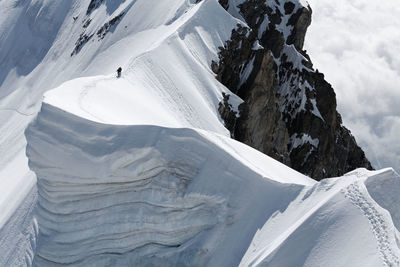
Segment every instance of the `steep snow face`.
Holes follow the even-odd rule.
[[[400,264],[398,198],[400,176],[390,169],[372,172],[360,169],[339,178],[327,179],[318,183],[247,146],[222,135],[202,130],[136,125],[129,126],[98,123],[74,115],[48,103],[44,103],[38,117],[26,132],[30,165],[38,177],[39,204],[36,209],[39,231],[35,264],[42,266],[61,264],[77,266],[139,265],[188,266],[291,266],[299,264],[303,266],[396,266]]]
[[[300,245],[293,241],[291,233],[303,226],[312,235],[314,228],[306,228],[308,224],[321,226],[321,235],[329,234],[325,229],[340,230],[335,223],[311,216],[326,205],[337,214],[346,213],[348,205],[334,205],[334,197],[351,186],[341,178],[331,186],[325,186],[230,138],[217,113],[223,92],[231,94],[230,102],[235,110],[241,100],[216,81],[210,67],[211,61],[217,59],[217,52],[240,22],[223,9],[216,0],[190,1],[179,0],[57,1],[18,1],[4,0],[0,5],[10,11],[8,19],[15,19],[15,26],[27,23],[22,15],[16,19],[13,15],[34,10],[31,30],[46,22],[55,24],[45,37],[48,42],[34,41],[32,47],[41,49],[31,72],[23,74],[17,70],[6,71],[5,79],[1,86],[9,91],[0,100],[2,117],[0,150],[8,157],[1,158],[1,190],[9,193],[0,202],[3,208],[13,194],[16,200],[2,217],[0,236],[0,265],[30,265],[49,266],[60,265],[83,266],[137,265],[188,266],[225,266],[272,261],[263,242],[251,241],[259,228],[262,233],[274,218],[279,221],[274,242],[274,251],[286,243]],[[379,222],[372,232],[368,223],[359,224],[360,231],[366,234],[362,255],[384,255],[380,258],[371,256],[371,262],[379,264],[396,262],[398,251],[391,234],[398,234],[385,209],[397,216],[396,193],[400,190],[393,187],[390,196],[380,194],[373,175],[367,173],[362,182],[368,177],[366,184],[376,202],[364,190],[347,195],[347,199],[362,210],[375,207],[370,223]],[[37,194],[34,175],[28,170],[23,151],[26,143],[22,133],[38,109],[42,93],[52,88],[57,88],[46,93],[40,113],[26,131],[29,166],[37,176]],[[11,60],[13,55],[23,61],[24,44],[0,52],[3,59]],[[313,248],[322,250],[330,262],[334,262],[321,239],[312,239]],[[356,224],[364,218],[358,213],[354,218],[348,215],[346,225]],[[386,180],[390,186],[397,186],[398,176],[389,173]],[[119,65],[123,68],[122,77],[118,79],[112,74]],[[306,246],[297,259],[304,259],[308,253]],[[7,25],[8,20],[0,19],[0,29]],[[358,198],[367,199],[371,206],[365,206]],[[253,256],[250,245],[260,247]]]
[[[25,193],[26,197],[22,199],[22,203],[14,210],[12,212],[5,224],[0,227],[0,266],[32,266],[33,260],[35,256],[36,252],[37,239],[39,230],[36,218],[34,216],[34,211],[37,199],[37,194],[36,185],[27,193]],[[2,206],[1,211],[7,214],[7,210]],[[11,207],[14,207],[13,203],[9,203]]]
[[[212,131],[227,135],[229,134],[221,122],[217,113],[219,103],[222,97],[222,93],[228,90],[217,82],[210,69],[211,60],[216,58],[217,48],[223,40],[229,38],[230,30],[238,22],[229,16],[216,1],[205,1],[183,12],[181,16],[156,29],[152,29],[149,33],[141,33],[144,38],[157,39],[156,45],[152,44],[150,50],[132,58],[123,65],[123,75],[121,79],[115,79],[114,75],[69,81],[53,92],[46,93],[45,102],[59,107],[76,115],[99,122],[117,124],[151,124],[172,127],[193,127]],[[124,50],[134,48],[137,43],[144,45],[138,39],[128,40],[127,48],[110,48],[107,53],[120,49],[123,54],[128,54]],[[240,99],[233,96],[233,103],[238,106]]]
[[[0,54],[0,133],[0,151],[3,156],[0,160],[0,169],[4,168],[14,160],[19,153],[23,153],[25,145],[23,130],[39,109],[42,94],[66,81],[77,77],[95,75],[107,75],[115,71],[118,66],[122,66],[124,71],[133,64],[128,64],[165,41],[171,35],[180,36],[182,43],[192,44],[191,49],[185,49],[199,60],[202,65],[209,65],[217,47],[229,38],[230,28],[237,22],[221,11],[219,5],[213,1],[208,1],[209,16],[197,12],[200,8],[189,1],[179,0],[161,1],[108,1],[104,1],[87,16],[89,0],[85,1],[24,1],[4,0],[0,5],[2,11],[0,42],[1,49]],[[79,51],[71,56],[82,36],[94,36],[87,42],[79,45]],[[189,18],[198,22],[182,27]],[[112,20],[122,14],[121,19],[109,26]],[[167,62],[167,55],[160,51],[161,57]],[[101,38],[97,33],[102,29],[108,29],[101,32]],[[194,30],[193,25],[202,25]],[[189,71],[199,72],[197,68]],[[27,166],[22,161],[20,166]],[[169,48],[176,51],[178,47]]]
[[[75,1],[19,1],[13,1],[5,0],[0,3],[0,8],[2,11],[2,15],[0,19],[0,47],[2,47],[0,54],[0,84],[2,89],[0,94],[0,98],[3,99],[8,95],[12,94],[12,92],[24,83],[17,83],[19,78],[29,75],[42,61],[45,58],[48,51],[52,46],[63,23],[73,6]]]
[[[122,65],[124,77],[129,73],[141,76],[137,80],[148,83],[135,86],[142,88],[156,87],[159,91],[158,95],[170,104],[191,101],[194,106],[198,103],[191,100],[204,96],[205,105],[199,104],[195,108],[185,105],[186,112],[205,114],[204,118],[200,116],[196,127],[212,129],[221,133],[225,131],[215,115],[215,106],[222,97],[221,92],[227,89],[214,81],[209,68],[212,58],[216,58],[216,51],[230,35],[231,28],[238,22],[223,10],[216,1],[206,1],[197,5],[192,1],[177,0],[161,1],[136,0],[122,1],[99,1],[100,5],[87,14],[90,1],[44,1],[23,1],[5,0],[0,3],[2,14],[0,21],[0,107],[0,171],[13,164],[20,166],[20,173],[1,173],[1,188],[7,187],[11,196],[18,193],[16,184],[5,180],[19,181],[26,177],[31,177],[31,184],[35,182],[33,175],[29,173],[24,152],[26,143],[23,131],[39,109],[42,96],[45,91],[60,86],[63,82],[82,76],[109,75]],[[85,44],[83,36],[93,36]],[[80,50],[70,56],[78,45]],[[183,122],[183,112],[174,112],[180,115]],[[179,92],[183,87],[188,90]],[[237,98],[236,105],[241,101]]]
[[[206,131],[154,126],[119,126],[95,123],[73,115],[51,105],[44,103],[37,119],[26,131],[28,143],[27,153],[30,160],[30,167],[38,176],[39,201],[36,212],[40,230],[36,262],[40,266],[59,264],[71,264],[75,266],[95,266],[145,264],[179,265],[190,266],[196,265],[231,266],[238,264],[255,230],[262,225],[269,216],[278,209],[283,210],[304,186],[316,184],[313,180],[258,152],[227,137]]]
[[[66,18],[68,12],[72,9],[74,1],[15,1],[5,0],[0,3],[1,16],[0,21],[0,145],[0,207],[2,211],[0,215],[0,228],[4,225],[13,212],[21,203],[36,182],[33,174],[29,170],[24,152],[26,143],[23,133],[26,126],[35,114],[35,105],[39,103],[42,91],[36,83],[41,79],[31,79],[27,77],[33,73],[35,69],[46,57],[48,50],[52,47],[61,26]],[[52,57],[57,56],[53,53]]]
[[[400,266],[400,257],[398,223],[397,212],[392,212],[393,209],[398,209],[398,198],[392,195],[386,196],[379,194],[381,180],[387,181],[397,193],[400,188],[398,183],[400,176],[391,169],[375,172],[370,172],[360,169],[348,174],[344,178],[334,179],[326,179],[310,188],[305,188],[283,213],[275,213],[256,234],[253,240],[241,262],[240,266]]]
[[[174,127],[195,127],[229,135],[217,116],[217,107],[226,89],[216,81],[209,67],[212,59],[217,58],[217,47],[222,45],[238,22],[224,11],[216,1],[207,1],[197,4],[193,1],[174,0],[166,1],[131,0],[127,1],[99,1],[89,13],[89,4],[96,1],[16,1],[6,0],[0,3],[3,15],[0,19],[1,68],[0,99],[0,176],[0,205],[2,209],[0,216],[0,227],[21,224],[21,216],[12,216],[18,206],[27,212],[35,199],[26,197],[37,180],[28,167],[24,151],[26,144],[23,132],[38,110],[42,93],[76,77],[98,75],[92,79],[85,79],[74,92],[69,85],[76,85],[79,80],[62,85],[66,93],[46,96],[48,101],[61,102],[65,99],[67,104],[78,108],[70,111],[97,121],[119,124],[153,124]],[[26,240],[31,240],[29,231],[3,231],[0,236],[3,240],[18,239],[21,232]],[[123,78],[117,81],[110,76],[120,65],[123,69]],[[2,263],[12,256],[24,260],[25,255],[14,253],[1,255]],[[242,101],[238,98],[232,98],[232,105],[236,106]],[[0,243],[2,251],[8,249],[5,243]]]
[[[25,153],[26,142],[23,131],[39,110],[43,92],[59,86],[64,82],[78,77],[97,75],[92,79],[86,79],[74,93],[69,86],[77,83],[73,81],[63,86],[67,93],[53,97],[48,96],[49,101],[62,102],[62,98],[80,94],[74,101],[67,101],[72,107],[74,102],[79,108],[79,115],[85,114],[93,120],[118,124],[156,124],[174,127],[196,127],[228,135],[227,131],[221,123],[216,110],[225,88],[215,80],[209,66],[212,59],[217,57],[217,48],[230,36],[230,30],[238,22],[224,11],[216,1],[205,1],[196,5],[193,1],[176,0],[162,1],[137,0],[121,1],[103,1],[88,13],[89,1],[49,1],[45,0],[25,1],[3,0],[0,4],[2,15],[0,20],[0,117],[0,206],[2,210],[0,217],[0,226],[13,223],[11,216],[20,205],[31,205],[23,201],[36,182],[34,174],[29,170]],[[117,81],[111,77],[119,65],[123,67],[123,78]],[[235,97],[232,103],[237,106],[241,100]],[[81,42],[85,36],[92,36],[88,42]],[[14,232],[2,232],[9,235]]]

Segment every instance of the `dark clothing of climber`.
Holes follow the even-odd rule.
[[[117,70],[117,76],[118,78],[121,77],[122,68],[120,66]]]

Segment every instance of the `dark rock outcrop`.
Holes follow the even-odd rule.
[[[324,79],[324,75],[314,70],[310,59],[303,47],[306,31],[311,22],[311,8],[302,6],[297,0],[287,1],[243,0],[237,7],[249,28],[240,24],[232,32],[231,39],[220,50],[218,63],[212,62],[212,68],[218,80],[243,99],[244,103],[239,106],[240,115],[236,116],[230,108],[227,100],[228,96],[224,96],[224,103],[220,104],[219,111],[233,137],[263,152],[301,172],[319,180],[325,177],[338,176],[358,167],[372,168],[372,166],[348,129],[343,126],[340,114],[336,110],[336,96],[330,84]],[[226,9],[235,2],[220,0],[221,5]]]
[[[229,7],[229,0],[219,0],[219,2],[224,9],[228,9]]]
[[[75,47],[71,54],[72,57],[75,54],[79,53],[83,46],[92,38],[94,34],[87,35],[84,31],[80,36],[78,40],[75,43]]]
[[[272,53],[266,52],[263,56],[260,67],[253,81],[248,86],[242,89],[248,93],[245,96],[246,102],[241,108],[242,112],[238,120],[237,137],[257,149],[290,166],[290,160],[287,148],[288,132],[282,119],[282,115],[279,109],[279,102],[280,98],[276,94],[277,81],[275,78],[276,65]]]
[[[103,4],[104,0],[91,0],[87,9],[86,15],[90,15],[92,12]]]
[[[133,5],[131,4],[120,13],[105,23],[98,29],[96,30],[95,26],[91,25],[92,19],[89,17],[93,11],[101,6],[104,2],[104,0],[91,0],[88,7],[85,18],[82,22],[83,24],[82,26],[83,30],[75,44],[74,50],[72,51],[71,56],[78,54],[82,49],[92,38],[96,34],[98,38],[98,41],[100,41],[105,38],[108,32],[113,32],[123,18],[129,8]],[[74,22],[78,17],[74,18]]]
[[[107,33],[111,30],[115,28],[121,20],[125,14],[123,11],[122,13],[121,13],[109,21],[104,24],[97,32],[97,37],[98,35],[99,40],[104,38]]]

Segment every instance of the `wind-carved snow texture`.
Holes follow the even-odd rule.
[[[44,103],[37,119],[29,127],[26,132],[28,143],[27,152],[32,170],[37,174],[39,198],[36,213],[40,229],[35,264],[45,266],[63,264],[77,266],[141,265],[184,266],[233,266],[238,264],[255,230],[276,210],[283,210],[305,185],[311,185],[316,182],[252,149],[227,137],[192,129],[176,129],[147,125],[122,126],[96,123],[73,115],[49,104]],[[282,199],[275,205],[265,207],[264,203],[274,202],[278,198]],[[250,197],[247,192],[254,192]]]
[[[319,195],[312,200],[311,206],[326,204],[332,194],[332,181],[323,182],[314,187],[315,181],[228,137],[216,111],[222,93],[230,92],[215,80],[210,68],[211,61],[217,59],[217,48],[227,40],[231,31],[240,21],[234,19],[218,5],[217,0],[191,1],[159,0],[93,1],[94,5],[87,20],[83,19],[87,5],[80,7],[71,1],[39,1],[34,3],[51,3],[57,12],[50,13],[53,8],[43,9],[43,13],[57,18],[57,26],[46,39],[45,58],[39,57],[40,66],[24,80],[20,77],[8,78],[7,85],[24,88],[29,94],[17,89],[13,93],[13,102],[5,101],[7,108],[30,112],[29,105],[38,104],[43,92],[66,81],[71,80],[45,96],[40,114],[26,131],[30,164],[38,178],[38,203],[34,190],[0,231],[0,265],[30,265],[32,261],[39,266],[69,265],[78,266],[237,266],[251,243],[252,236],[267,221],[279,218],[279,214],[296,217],[298,210],[307,210],[305,203],[317,190]],[[91,41],[72,59],[70,53],[74,46],[67,41],[78,39],[83,27],[91,35],[132,4],[131,9],[123,16],[124,27],[117,27],[100,42]],[[22,130],[8,129],[12,125],[22,123],[18,120],[8,120],[0,133],[5,154],[18,147],[25,147]],[[321,223],[320,218],[310,217],[305,224],[282,220],[282,225],[309,226],[337,229],[337,224]],[[114,76],[115,65],[124,67],[123,77],[117,80]],[[13,172],[24,166],[24,160],[19,160],[9,177],[25,177]],[[231,94],[232,108],[236,110],[241,99]],[[309,243],[324,252],[330,250],[317,242],[322,238]],[[378,254],[376,248],[367,247],[361,251],[371,255]],[[45,26],[39,16],[28,16],[38,22],[34,28]],[[18,109],[13,104],[23,99],[30,99]],[[382,198],[387,210],[395,209],[393,204]],[[348,211],[346,206],[331,208],[335,212]],[[315,230],[306,228],[305,234],[312,237]],[[360,227],[366,235],[373,233],[366,227]],[[345,221],[346,229],[355,219],[350,215],[351,220]],[[251,46],[255,51],[261,47],[255,41]],[[18,55],[22,50],[17,49],[10,55]],[[339,258],[343,254],[324,254]],[[18,128],[25,129],[28,119]],[[340,240],[336,243],[345,246],[347,242]],[[34,204],[36,220],[31,214]],[[284,262],[279,266],[294,266]],[[287,238],[282,244],[294,241]],[[72,15],[62,22],[67,13]],[[245,70],[241,73],[247,75],[250,68]],[[66,24],[58,31],[60,23]],[[390,218],[384,217],[389,226]],[[298,242],[291,243],[298,249]]]
[[[0,266],[31,266],[35,256],[38,233],[39,231],[37,221],[33,216],[33,210],[34,210],[37,198],[37,192],[35,186],[28,194],[23,202],[20,206],[9,219],[0,229]]]
[[[390,228],[387,224],[385,219],[377,209],[366,196],[368,194],[365,187],[364,183],[358,181],[350,185],[346,188],[342,190],[342,193],[356,206],[361,210],[370,223],[373,232],[376,238],[379,252],[381,255],[385,264],[390,267],[400,266],[400,261],[398,257],[392,250],[392,245],[389,239],[389,235],[388,231]]]
[[[223,198],[198,194],[188,194],[186,190],[198,172],[200,167],[206,159],[184,145],[188,137],[171,136],[164,140],[155,138],[153,142],[164,143],[168,141],[178,148],[174,149],[175,155],[165,155],[156,144],[148,144],[131,131],[131,139],[126,131],[119,132],[104,128],[104,136],[58,130],[55,122],[39,118],[35,126],[29,128],[27,135],[29,141],[28,150],[31,168],[35,170],[38,177],[39,204],[36,212],[40,228],[39,247],[35,263],[41,266],[63,264],[84,265],[88,262],[101,264],[102,258],[107,257],[112,259],[114,255],[127,254],[126,263],[139,255],[183,246],[189,240],[215,225],[223,222],[226,215]],[[148,132],[150,137],[162,136],[156,126],[154,133]],[[57,142],[63,142],[60,146],[53,146]],[[48,133],[42,131],[44,127]]]

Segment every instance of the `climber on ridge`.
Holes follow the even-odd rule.
[[[122,69],[120,66],[117,70],[117,77],[120,78],[121,76]]]

